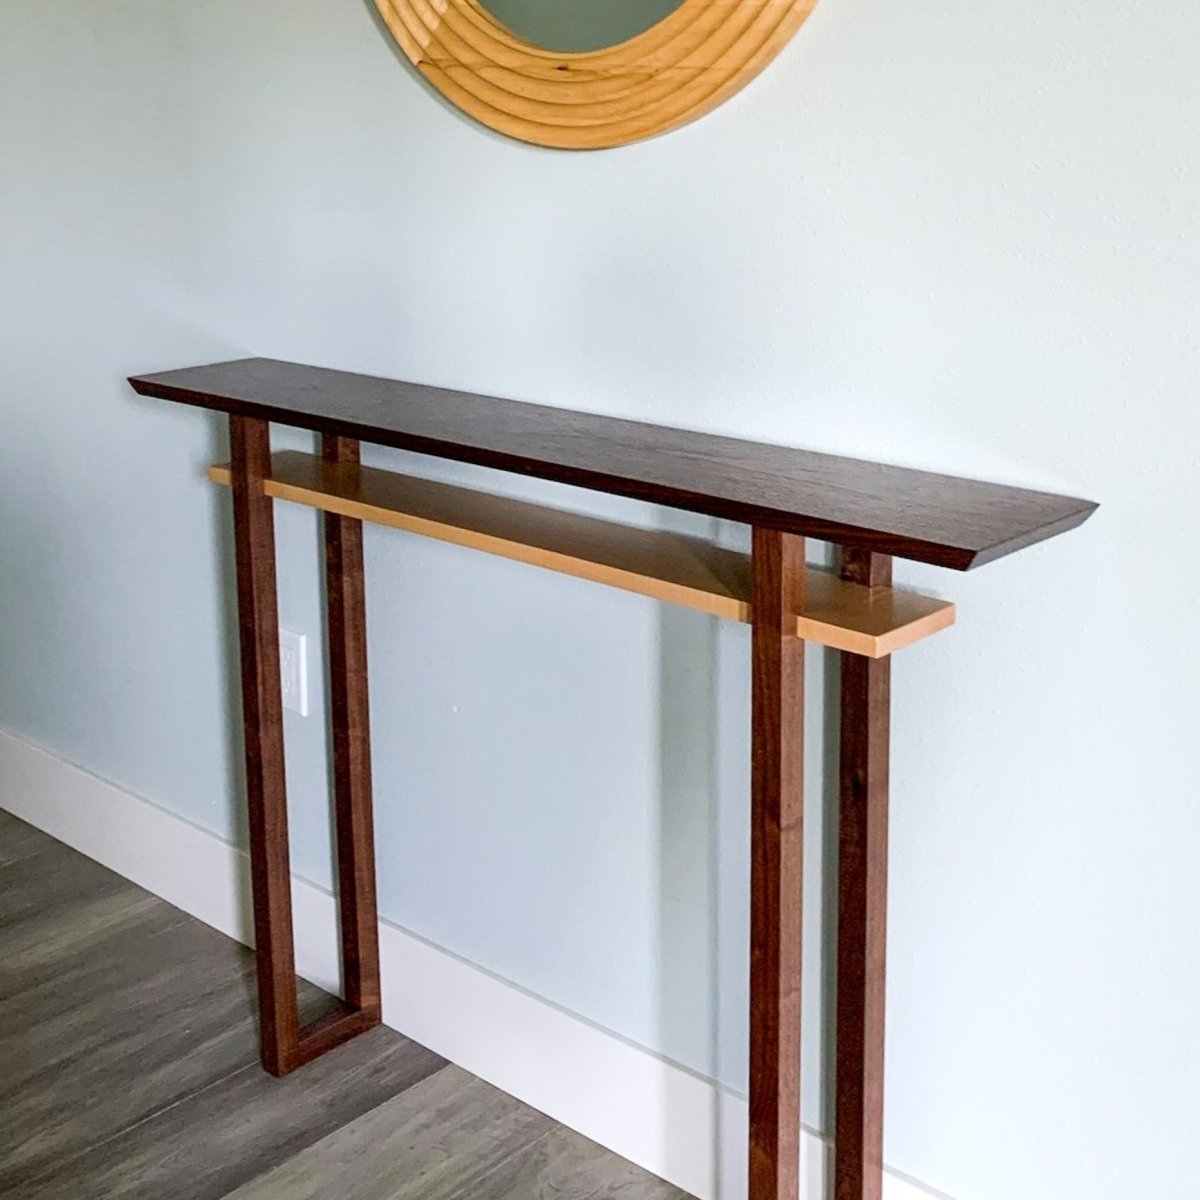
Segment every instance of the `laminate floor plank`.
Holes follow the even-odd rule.
[[[52,840],[29,824],[0,809],[0,867],[28,856],[45,848],[46,842]]]
[[[62,844],[0,812],[0,1194],[7,1200],[688,1200],[677,1190],[385,1027],[377,1027],[280,1081],[264,1073],[258,1062],[253,953]],[[337,1003],[317,988],[299,984],[304,1020]]]
[[[136,926],[98,944],[91,955],[79,957],[59,974],[49,973],[28,991],[0,1000],[0,1025],[13,1040],[5,1047],[3,1081],[0,1085],[0,1193],[62,1159],[111,1136],[257,1059],[250,980],[243,972],[226,970],[219,960],[208,970],[214,956],[194,954],[195,929],[163,913],[151,913]]]
[[[503,1162],[531,1146],[556,1127],[551,1119],[460,1069],[450,1065],[408,1091],[344,1127],[281,1166],[234,1193],[228,1200],[453,1200],[460,1197],[477,1197],[479,1181]]]
[[[164,905],[165,913],[105,942],[88,960],[76,962],[60,976],[50,975],[27,993],[0,1001],[0,1027],[5,1029],[3,1081],[0,1085],[0,1192],[200,1091],[258,1062],[252,955]],[[321,991],[304,983],[301,987],[302,1009],[310,1020],[335,1003]]]
[[[259,1071],[253,953],[69,848],[34,831],[46,844],[0,871],[0,1193],[8,1197],[56,1168],[241,1071]],[[301,1010],[308,1021],[337,1003],[318,988],[300,982]]]
[[[578,1134],[561,1126],[557,1126],[531,1147],[514,1155],[478,1181],[471,1193],[472,1200],[688,1200],[687,1194]]]
[[[257,1061],[41,1174],[5,1191],[8,1200],[216,1200],[442,1068],[445,1062],[431,1052],[381,1026],[356,1038],[282,1080],[264,1073]]]
[[[170,906],[95,862],[48,837],[43,848],[0,867],[0,998],[25,989],[52,967],[57,969],[77,955],[90,953],[96,942],[114,931],[139,922],[149,910]]]
[[[452,1065],[230,1195],[226,1200],[463,1200],[688,1200],[684,1193]]]

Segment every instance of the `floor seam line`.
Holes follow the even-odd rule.
[[[428,1075],[411,1083],[406,1087],[343,1122],[335,1129],[330,1130],[315,1141],[298,1148],[286,1158],[266,1166],[261,1170],[240,1182],[231,1190],[224,1193],[215,1200],[228,1200],[244,1188],[284,1168],[294,1160],[318,1146],[328,1138],[334,1136],[359,1120],[375,1112],[384,1106],[453,1067],[455,1065],[444,1059],[444,1065]]]
[[[161,1107],[99,1140],[92,1142],[66,1157],[55,1162],[39,1172],[20,1181],[16,1186],[24,1187],[41,1181],[61,1168],[102,1147],[116,1141],[181,1104],[242,1073],[253,1068],[256,1064],[248,1064],[225,1074]]]
[[[505,1165],[520,1155],[528,1153],[563,1127],[553,1121],[551,1127],[523,1146],[513,1150],[498,1160],[484,1172],[475,1175],[469,1182],[474,1185],[481,1184],[494,1175]]]

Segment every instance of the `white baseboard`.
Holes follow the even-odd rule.
[[[385,1023],[566,1125],[703,1200],[745,1200],[747,1106],[744,1099],[385,921],[380,926]],[[247,855],[226,841],[9,733],[0,731],[0,806],[231,937],[252,946]],[[297,971],[305,978],[333,991],[339,986],[335,899],[324,889],[296,876],[293,881]],[[802,1151],[805,1197],[825,1197],[829,1148],[825,1140],[806,1131]],[[930,1200],[939,1194],[889,1172],[883,1200]]]

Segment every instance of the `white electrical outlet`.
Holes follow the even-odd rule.
[[[308,715],[307,646],[307,636],[281,628],[279,636],[282,696],[284,708],[296,712],[304,718]]]

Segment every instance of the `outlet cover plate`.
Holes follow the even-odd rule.
[[[283,707],[306,718],[308,713],[307,635],[280,628],[280,661]]]

